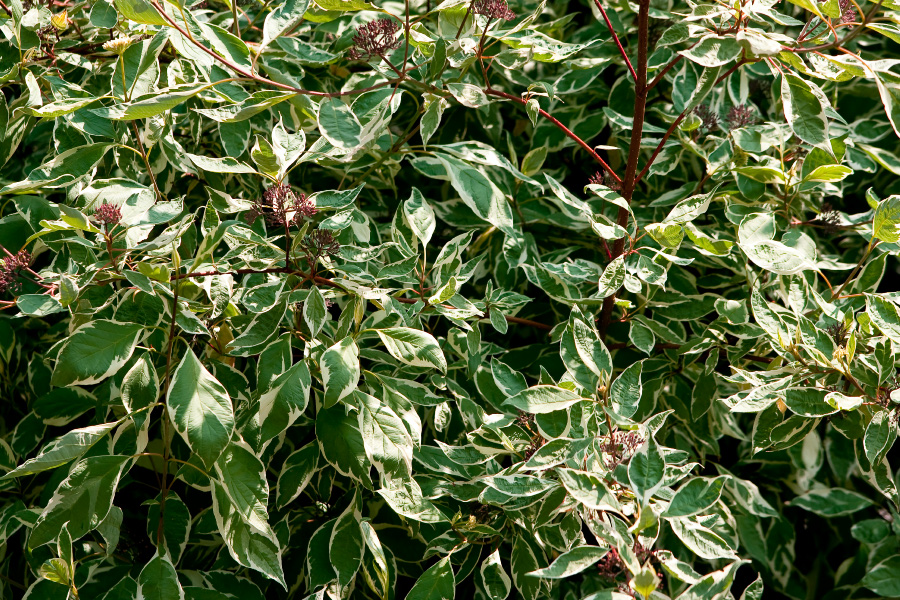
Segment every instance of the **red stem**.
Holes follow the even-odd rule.
[[[212,271],[202,271],[179,274],[173,274],[169,280],[174,281],[189,278],[231,274],[231,275],[250,274],[292,273],[321,285],[343,290],[342,286],[328,278],[307,274],[300,270],[282,267],[265,269],[240,269],[228,272]],[[505,316],[506,321],[510,323],[524,325],[547,331],[552,330],[552,326],[531,320],[512,316]],[[418,299],[406,298],[395,298],[399,303],[413,304],[419,301]]]
[[[559,121],[547,112],[539,108],[539,114],[550,121],[564,132],[566,136],[573,140],[583,148],[613,177],[616,182],[622,183],[622,181],[611,168],[594,149],[575,134]],[[524,105],[528,105],[526,101],[516,96],[490,88],[484,90],[485,94],[504,98]]]
[[[621,195],[630,206],[637,181],[635,175],[637,170],[646,109],[648,88],[647,78],[649,40],[649,0],[640,0],[638,19],[638,63],[635,81],[635,94],[633,126]],[[605,339],[606,331],[610,322],[616,296],[615,293],[604,299],[601,311],[599,328],[601,337]],[[617,258],[623,254],[626,237],[616,239],[612,252],[612,259]],[[620,206],[618,213],[617,223],[624,228],[628,225],[629,210]]]
[[[662,80],[666,73],[679,63],[683,58],[683,56],[679,54],[664,67],[649,84],[647,88],[648,93],[652,89]]]
[[[168,23],[201,50],[225,66],[247,78],[262,84],[303,95],[319,97],[336,97],[359,94],[384,87],[400,81],[400,79],[386,81],[369,87],[341,92],[320,92],[298,88],[261,77],[235,64],[222,56],[196,41],[167,14],[156,0],[150,0],[150,3]]]
[[[599,0],[593,0],[601,13],[606,24],[634,80],[637,81],[638,77],[617,35],[605,10]]]
[[[638,176],[636,183],[641,181],[663,148],[669,138],[687,114],[687,111],[683,111],[670,126],[665,133],[662,139],[649,158],[647,163]],[[717,79],[714,85],[718,84],[730,75],[746,62],[743,58]]]

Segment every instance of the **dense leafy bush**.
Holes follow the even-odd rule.
[[[468,0],[204,0],[194,5],[158,0],[3,0],[0,27],[0,246],[0,368],[3,402],[0,412],[0,596],[43,599],[482,598],[566,599],[861,598],[900,596],[900,497],[891,463],[900,405],[900,297],[881,283],[895,273],[900,231],[898,128],[900,121],[900,6],[893,0],[750,0],[739,2]]]

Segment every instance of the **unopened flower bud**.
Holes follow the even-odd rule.
[[[99,224],[107,226],[111,225],[115,225],[119,223],[122,217],[121,210],[114,204],[103,202],[95,211],[92,216],[92,220]]]

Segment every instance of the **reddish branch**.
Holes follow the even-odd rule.
[[[633,126],[621,195],[630,206],[637,181],[635,177],[640,150],[648,93],[647,78],[649,39],[649,0],[640,0],[638,19],[638,63],[635,81],[635,96]],[[616,295],[615,293],[604,299],[600,317],[600,336],[605,339],[606,331],[610,323]],[[622,237],[615,241],[612,252],[613,260],[623,255],[626,239]],[[619,207],[617,224],[625,229],[628,223],[629,211],[624,207]]]
[[[247,274],[293,273],[305,279],[313,281],[317,284],[345,291],[341,285],[328,278],[317,276],[311,276],[303,271],[282,267],[264,269],[240,269],[228,272],[212,271],[193,272],[172,275],[171,281],[189,278],[229,274],[234,275]],[[554,328],[550,325],[524,318],[510,316],[505,316],[507,323],[522,325],[549,332]],[[746,354],[741,357],[752,362],[771,363],[773,358],[750,354]],[[681,348],[682,344],[670,343],[659,343],[654,346],[655,351],[661,351]],[[611,343],[606,347],[610,350],[630,348],[634,348],[633,344],[625,342],[626,343]],[[420,299],[399,297],[393,299],[405,304],[414,304],[421,301]],[[721,347],[718,351],[722,354],[726,353],[727,349]]]
[[[246,78],[262,84],[292,92],[297,94],[320,97],[336,97],[360,94],[398,83],[401,79],[394,79],[382,82],[365,88],[350,90],[343,92],[322,92],[303,89],[264,78],[234,63],[198,42],[173,20],[164,10],[156,0],[150,0],[150,3],[170,25],[201,50],[217,61]]]
[[[577,143],[584,149],[614,178],[616,182],[621,183],[622,181],[611,168],[594,149],[559,121],[547,112],[539,108],[538,111],[540,115],[548,120],[556,126],[568,137]],[[519,103],[523,105],[527,105],[527,101],[519,97],[500,91],[490,88],[484,90],[485,94],[504,98]]]
[[[754,362],[767,363],[773,362],[774,358],[751,354],[744,354],[741,358]],[[654,351],[676,350],[682,347],[682,344],[672,343],[659,343],[654,346]],[[610,350],[629,348],[634,348],[633,344],[625,342],[623,343],[612,343],[606,346]],[[726,354],[728,349],[719,347],[718,352],[721,354]]]
[[[783,50],[793,53],[798,53],[815,52],[823,50],[841,47],[862,33],[867,27],[867,25],[871,20],[877,10],[881,7],[883,0],[879,0],[864,16],[861,23],[852,30],[842,39],[820,45],[809,47],[796,47],[782,46]]]
[[[605,10],[599,0],[594,0],[594,1],[602,16],[612,36],[614,41],[618,48],[634,80],[637,81],[638,77],[621,43]]]
[[[669,138],[689,112],[687,108],[676,119],[670,126],[665,133],[661,141],[654,150],[643,169],[637,177],[637,182],[640,182],[647,173],[655,160],[665,145]],[[745,59],[742,59],[733,66],[716,80],[715,85],[718,84],[729,76],[741,66],[747,62]]]
[[[265,269],[253,269],[249,268],[223,272],[215,270],[190,272],[181,274],[172,274],[170,281],[192,278],[221,275],[231,275],[288,273],[297,275],[306,280],[312,281],[317,284],[345,291],[341,285],[328,278],[318,276],[314,276],[297,269],[285,267],[277,267]],[[529,326],[541,330],[549,331],[553,328],[546,324],[527,319],[510,316],[505,316],[506,321],[510,323]],[[395,298],[399,303],[414,304],[420,300],[408,298]]]
[[[683,58],[682,54],[678,54],[675,58],[670,61],[656,76],[652,81],[648,84],[647,89],[648,92],[654,88],[672,68],[678,64]]]

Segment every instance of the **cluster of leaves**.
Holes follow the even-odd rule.
[[[713,1],[368,0],[1,0],[0,10],[0,390],[0,596],[44,600],[253,600],[265,598],[724,599],[900,597],[900,496],[891,462],[900,411],[900,294],[886,290],[900,247],[900,74],[900,5],[894,0],[763,0]]]

